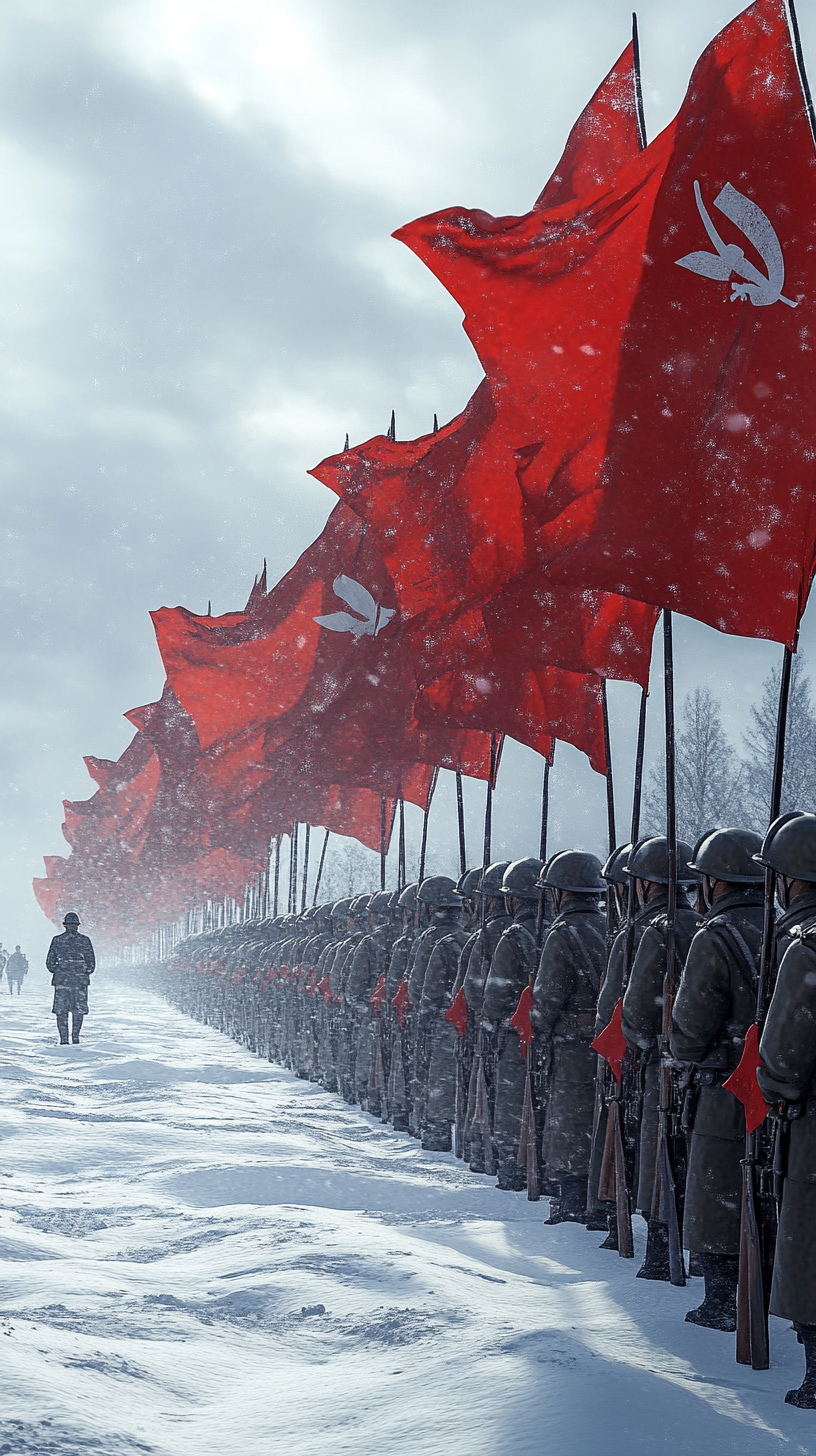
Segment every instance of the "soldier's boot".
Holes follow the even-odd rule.
[[[590,1207],[588,1203],[584,1221],[586,1226],[589,1231],[607,1231],[609,1226],[609,1216],[605,1207],[595,1205]]]
[[[806,1360],[806,1372],[802,1384],[796,1389],[790,1390],[786,1393],[785,1402],[799,1408],[816,1409],[816,1325],[809,1325],[794,1323],[794,1328],[800,1342],[803,1346]]]
[[[483,1174],[485,1170],[484,1148],[481,1136],[477,1133],[471,1133],[470,1142],[470,1148],[469,1167],[474,1173]]]
[[[670,1282],[669,1247],[668,1227],[649,1218],[648,1226],[646,1252],[643,1264],[635,1277],[651,1280]]]
[[[559,1194],[550,1198],[550,1215],[544,1222],[549,1226],[566,1222],[584,1223],[586,1219],[586,1178],[573,1175],[564,1175],[559,1181]]]
[[[80,1032],[84,1018],[83,1016],[72,1013],[72,1042],[77,1045],[80,1040]]]
[[[421,1143],[423,1150],[438,1152],[450,1152],[452,1148],[451,1124],[447,1122],[439,1122],[435,1123],[427,1123],[422,1138]]]
[[[61,1045],[67,1045],[69,1041],[68,1026],[68,1016],[67,1013],[64,1015],[58,1015],[56,1019]]]
[[[606,1239],[599,1246],[599,1248],[619,1251],[619,1241],[617,1217],[617,1212],[614,1210],[607,1214],[607,1223],[608,1231]]]
[[[395,1132],[405,1133],[410,1132],[408,1112],[404,1109],[395,1109],[393,1114],[392,1123]]]
[[[697,1308],[687,1312],[685,1320],[693,1324],[726,1332],[735,1332],[737,1323],[736,1310],[739,1263],[739,1257],[706,1253],[698,1255],[698,1263],[705,1282],[705,1294],[702,1304]]]

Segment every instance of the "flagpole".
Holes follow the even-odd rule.
[[[607,685],[606,679],[602,677],[601,682],[602,712],[604,745],[606,766],[606,790],[609,854],[612,854],[617,846],[617,841],[611,749],[611,743],[608,708]]]
[[[795,58],[804,100],[806,113],[814,142],[816,146],[816,115],[805,64],[797,16],[795,6],[795,0],[787,0],[790,27]]]
[[[459,845],[460,874],[464,875],[467,866],[464,810],[462,772],[456,769],[456,787]]]
[[[553,739],[549,758],[545,757],[542,785],[539,857],[542,863],[546,863],[547,853],[549,806],[549,783],[551,768],[554,763],[555,749],[557,740]]]
[[[274,880],[273,918],[277,918],[278,914],[279,900],[279,888],[280,866],[281,844],[282,836],[279,832],[276,837],[276,847]]]
[[[290,844],[290,873],[289,896],[289,914],[296,913],[297,907],[298,852],[299,822],[294,819]]]
[[[427,844],[428,822],[431,804],[438,778],[439,768],[435,767],[432,774],[424,815],[419,866],[419,873],[418,880],[420,885],[425,877],[425,864]]]
[[[381,793],[380,798],[380,890],[384,892],[386,885],[386,798],[384,793]]]
[[[482,868],[484,876],[491,861],[492,837],[492,814],[493,786],[497,770],[497,735],[495,731],[491,733],[489,775],[486,787],[486,793],[483,846],[483,863]],[[486,895],[480,895],[480,922],[483,929],[486,921]]]
[[[307,889],[309,858],[310,838],[310,824],[307,822],[305,826],[304,843],[304,857],[301,902],[301,914],[305,913],[307,898]]]
[[[318,896],[330,834],[330,830],[325,830],[324,838],[313,895],[313,905],[317,905],[318,901]]]
[[[405,888],[407,879],[406,870],[405,820],[405,810],[404,799],[400,785],[399,804],[399,832],[398,855],[398,889],[400,893]]]
[[[633,71],[635,99],[636,120],[639,150],[645,150],[647,143],[647,138],[642,90],[639,37],[638,29],[637,14],[633,11],[632,20]]]

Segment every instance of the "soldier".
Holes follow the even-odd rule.
[[[52,939],[46,959],[46,967],[51,974],[54,991],[52,1013],[56,1016],[61,1045],[68,1045],[69,1013],[71,1016],[71,1041],[78,1045],[84,1016],[88,1014],[88,990],[90,975],[95,971],[95,956],[90,938],[79,932],[80,917],[74,912],[68,912],[63,921],[64,933]]]
[[[431,954],[424,979],[419,1018],[420,1036],[425,1043],[428,1069],[426,1088],[425,1112],[422,1130],[422,1147],[428,1151],[446,1152],[452,1149],[452,1126],[456,1117],[457,1042],[459,1038],[455,1028],[446,1016],[452,1004],[452,993],[458,970],[460,954],[468,938],[466,928],[461,926],[437,943]]]
[[[484,1040],[489,1034],[481,1026],[485,982],[499,940],[512,921],[501,891],[504,874],[510,862],[502,861],[491,864],[480,877],[477,890],[480,911],[484,906],[484,922],[470,937],[462,949],[454,997],[461,986],[468,1010],[467,1034],[462,1038],[458,1053],[461,1059],[460,1072],[466,1103],[463,1152],[473,1172],[485,1172],[485,1155],[482,1120],[476,1118],[477,1105],[490,1106],[490,1090],[487,1084]]]
[[[432,953],[438,942],[461,930],[461,899],[456,890],[455,882],[447,876],[433,876],[421,881],[417,898],[426,927],[412,948],[407,975],[407,988],[412,1010],[413,1037],[411,1134],[421,1138],[424,1129],[429,1058],[431,1048],[429,1038],[430,1025],[427,1019],[423,1020],[421,1010],[425,976]]]
[[[6,968],[10,996],[15,983],[17,987],[17,994],[19,995],[23,981],[29,969],[28,961],[18,944],[13,954],[9,957]]]
[[[776,984],[760,1042],[761,1064],[757,1076],[767,1102],[778,1109],[778,1138],[789,1138],[769,1311],[792,1322],[805,1351],[806,1371],[801,1387],[786,1392],[785,1402],[801,1408],[816,1409],[816,1168],[816,814],[799,813],[778,818],[768,831],[758,858],[777,873],[777,893],[783,912],[778,949],[782,951]]]
[[[385,1018],[386,1036],[388,1047],[387,1105],[392,1123],[396,1131],[408,1131],[410,1119],[410,1027],[406,1023],[406,1008],[401,1002],[407,998],[407,989],[404,984],[413,945],[418,933],[415,923],[418,885],[413,883],[406,886],[398,897],[398,906],[402,916],[403,930],[393,947],[385,980],[385,996],[381,1006],[381,1013]]]
[[[635,1207],[648,1222],[646,1258],[636,1277],[669,1280],[669,1253],[668,1228],[651,1217],[658,1138],[660,1047],[664,983],[666,975],[666,914],[668,902],[668,848],[665,836],[656,836],[640,841],[631,852],[627,873],[634,877],[638,903],[645,911],[639,945],[633,962],[623,1004],[622,1029],[632,1057],[639,1069],[642,1091],[637,1188],[634,1193]],[[700,920],[688,903],[685,887],[696,884],[697,876],[687,868],[693,850],[683,841],[677,841],[677,891],[675,925],[675,959],[681,968]]]
[[[381,891],[371,897],[367,912],[369,933],[360,940],[353,954],[346,983],[345,1000],[352,1027],[354,1092],[363,1108],[379,1115],[381,1088],[374,1088],[373,1076],[379,1006],[375,1012],[371,998],[389,963],[395,937],[391,913],[391,892]]]
[[[548,1069],[542,1145],[542,1162],[547,1187],[557,1186],[558,1194],[551,1197],[548,1223],[585,1222],[594,1105],[596,1058],[591,1049],[598,996],[606,959],[606,923],[597,903],[605,887],[601,875],[601,863],[594,855],[579,851],[564,851],[551,858],[538,883],[551,891],[556,916],[544,942],[533,991],[531,1019],[536,1030],[543,1034]]]
[[[729,1332],[736,1330],[736,1298],[739,1264],[741,1186],[746,1127],[743,1104],[722,1086],[740,1062],[746,1033],[755,1020],[758,971],[763,926],[764,872],[755,857],[762,844],[759,835],[744,829],[724,829],[707,834],[696,846],[691,867],[702,876],[701,893],[707,911],[702,927],[692,939],[674,1006],[671,1041],[672,1055],[680,1062],[694,1065],[687,1106],[694,1111],[686,1117],[691,1133],[684,1211],[684,1245],[696,1258],[696,1266],[705,1279],[705,1297],[700,1307],[685,1314],[688,1322]]]
[[[493,1137],[497,1166],[497,1188],[506,1191],[521,1191],[526,1185],[526,1168],[518,1164],[518,1153],[527,1070],[518,1035],[509,1025],[522,992],[535,972],[537,955],[536,922],[541,893],[538,884],[543,862],[529,856],[509,864],[503,875],[501,886],[507,913],[514,918],[498,939],[484,987],[481,1026],[488,1039],[487,1058],[487,1079],[494,1089]]]
[[[612,943],[597,1005],[595,1028],[596,1036],[607,1027],[623,994],[625,973],[631,963],[635,938],[635,926],[628,923],[629,893],[633,883],[626,873],[632,845],[626,844],[616,848],[609,857],[601,872],[607,887],[607,898],[613,895],[620,927]],[[603,1058],[598,1056],[596,1072],[596,1100],[587,1205],[588,1215],[587,1226],[602,1228],[604,1213],[607,1221],[608,1237],[599,1247],[618,1250],[617,1213],[614,1205],[600,1202],[597,1196],[605,1143],[608,1114],[608,1101],[615,1089],[611,1087],[611,1074]]]

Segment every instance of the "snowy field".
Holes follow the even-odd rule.
[[[2,1045],[2,1296],[0,1300],[0,1453],[187,1456],[435,1453],[501,1456],[756,1456],[783,1451],[816,1453],[816,1414],[784,1407],[783,1392],[801,1379],[803,1364],[792,1332],[773,1320],[773,1369],[759,1374],[735,1365],[733,1337],[684,1325],[683,1313],[702,1298],[701,1280],[681,1290],[634,1279],[635,1265],[596,1247],[602,1236],[575,1226],[544,1228],[547,1204],[500,1192],[446,1155],[432,1155],[312,1085],[296,1080],[146,994],[121,992],[98,975],[83,1046],[56,1047],[46,980],[31,976],[21,999],[0,998]]]

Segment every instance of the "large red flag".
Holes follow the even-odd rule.
[[[169,681],[194,722],[202,748],[262,729],[268,768],[326,785],[346,781],[393,796],[427,786],[427,775],[416,775],[416,764],[441,765],[483,778],[489,773],[489,738],[477,732],[447,730],[441,724],[421,728],[413,714],[416,686],[409,653],[393,622],[397,608],[396,592],[372,532],[343,502],[336,506],[321,536],[273,591],[250,602],[248,611],[223,618],[197,617],[181,608],[160,610],[152,615]]]
[[[649,263],[643,270],[622,348],[605,469],[599,488],[571,522],[565,507],[563,580],[585,580],[678,609],[733,634],[774,638],[793,645],[811,580],[816,539],[816,454],[813,437],[816,397],[814,302],[816,298],[816,158],[782,0],[758,0],[719,35],[698,62],[676,125],[673,147],[654,208],[644,251]]]

